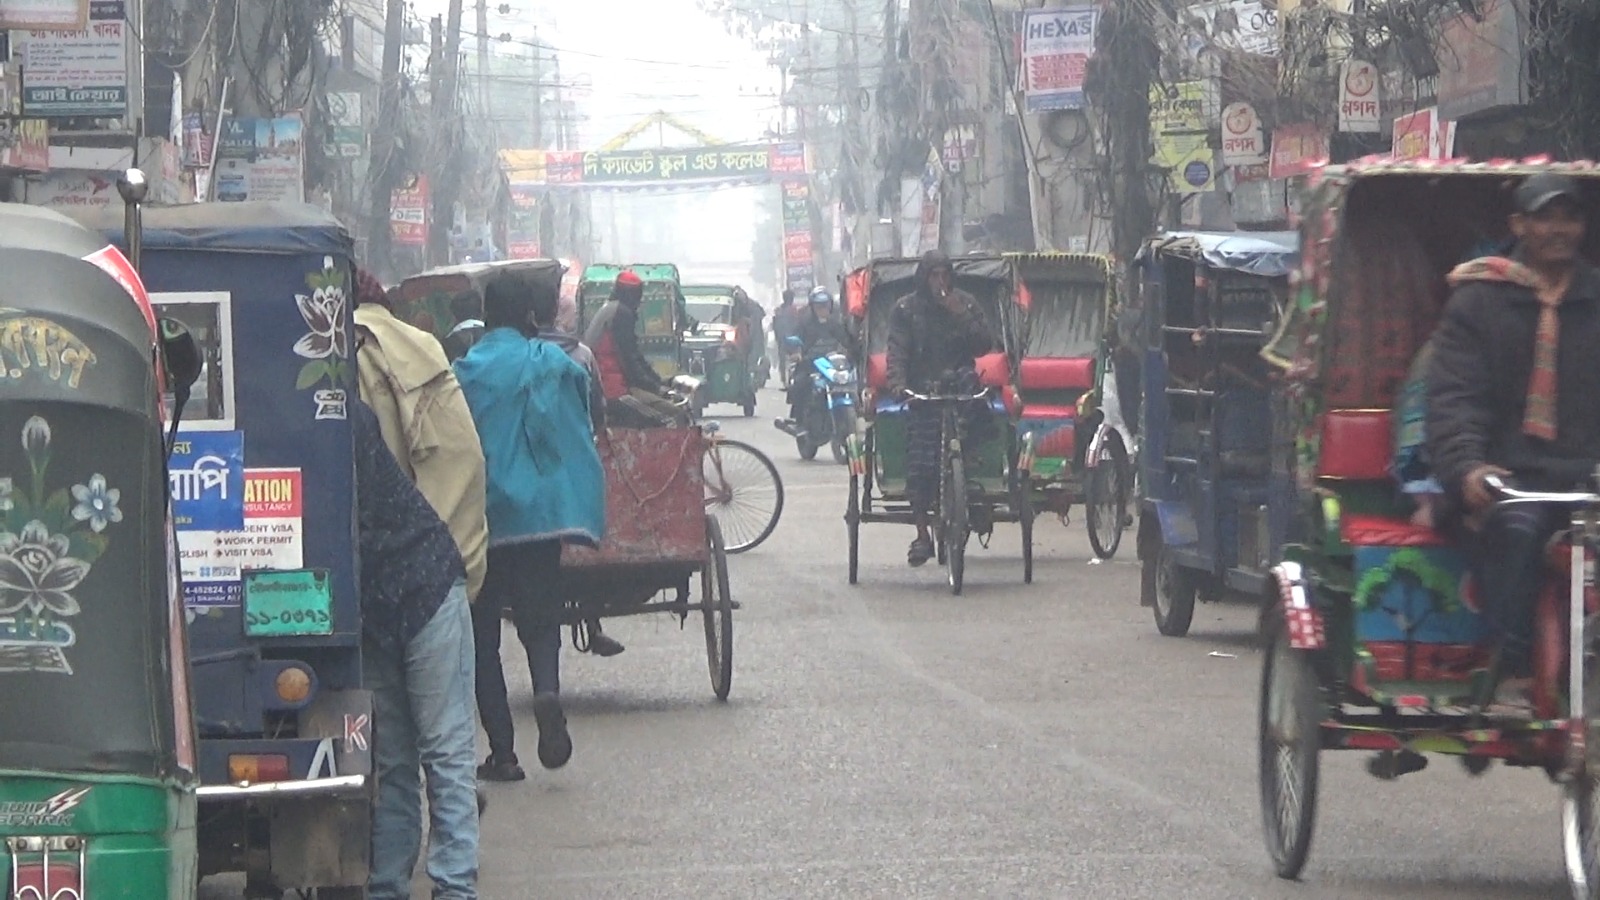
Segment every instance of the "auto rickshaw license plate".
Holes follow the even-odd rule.
[[[326,635],[333,633],[332,602],[329,573],[325,570],[272,570],[246,573],[243,580],[243,607],[246,637],[272,637]]]

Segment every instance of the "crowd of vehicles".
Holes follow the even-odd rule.
[[[1428,754],[1455,755],[1474,776],[1498,762],[1545,771],[1560,789],[1567,878],[1575,897],[1600,899],[1600,758],[1597,754],[1600,488],[1538,494],[1493,481],[1498,503],[1552,503],[1571,519],[1552,551],[1535,627],[1535,718],[1517,723],[1488,718],[1493,646],[1459,546],[1406,518],[1390,469],[1396,390],[1439,319],[1443,273],[1485,232],[1509,178],[1558,168],[1600,193],[1595,169],[1535,162],[1496,167],[1367,161],[1328,169],[1309,197],[1301,233],[1160,232],[1121,273],[1109,258],[1085,254],[972,255],[953,261],[955,285],[976,299],[1000,347],[975,361],[978,383],[890,398],[885,354],[889,308],[912,291],[916,259],[876,259],[845,278],[841,309],[852,339],[795,371],[810,381],[803,458],[828,445],[846,468],[847,577],[858,583],[862,524],[912,523],[905,469],[908,411],[922,403],[941,420],[935,554],[955,595],[965,590],[965,550],[1007,523],[1020,527],[1023,581],[1032,583],[1035,517],[1082,505],[1093,553],[1110,559],[1136,522],[1141,592],[1164,636],[1187,634],[1197,602],[1232,595],[1258,603],[1265,649],[1259,692],[1258,777],[1267,848],[1279,876],[1298,877],[1312,840],[1322,750],[1368,750],[1372,774],[1389,780],[1424,767]],[[0,505],[0,682],[10,699],[0,707],[0,883],[12,899],[114,896],[192,900],[203,875],[242,871],[251,897],[294,889],[325,900],[365,897],[374,791],[371,693],[362,684],[352,437],[346,415],[356,384],[350,293],[353,243],[342,225],[310,206],[240,203],[141,211],[138,176],[129,173],[124,211],[72,218],[33,208],[0,204],[0,257],[9,263],[0,315],[8,377],[0,387],[4,503]],[[730,696],[734,601],[727,557],[767,541],[783,512],[783,483],[767,455],[698,418],[709,404],[734,404],[751,416],[764,376],[763,335],[740,333],[731,286],[683,286],[675,265],[590,265],[579,289],[578,322],[588,322],[625,268],[645,280],[640,345],[695,416],[691,427],[615,432],[601,446],[611,527],[600,548],[566,551],[574,642],[594,619],[656,613],[701,617],[714,696]],[[396,313],[461,355],[481,331],[484,287],[494,277],[558,286],[566,267],[550,259],[437,268],[405,280],[393,293]]]

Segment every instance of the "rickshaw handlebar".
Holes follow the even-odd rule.
[[[991,388],[986,387],[974,394],[935,394],[927,395],[907,390],[903,395],[908,399],[916,402],[937,403],[956,403],[969,402],[986,398],[991,392]]]
[[[1511,487],[1502,477],[1495,475],[1490,475],[1485,478],[1484,483],[1496,498],[1497,505],[1515,505],[1531,503],[1553,504],[1574,507],[1580,507],[1590,505],[1600,505],[1600,494],[1583,491],[1555,492],[1529,491]]]

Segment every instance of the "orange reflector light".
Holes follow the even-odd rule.
[[[254,783],[286,781],[290,778],[288,757],[284,755],[230,755],[228,761],[230,781],[235,783],[244,782]]]
[[[294,667],[282,669],[275,680],[275,688],[277,696],[286,703],[299,703],[303,701],[309,696],[311,688],[311,680],[308,674],[302,669]]]

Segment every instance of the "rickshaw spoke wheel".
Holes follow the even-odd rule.
[[[1115,431],[1107,437],[1106,454],[1089,473],[1086,486],[1085,511],[1086,523],[1092,548],[1099,559],[1109,560],[1117,553],[1126,523],[1126,512],[1128,489],[1126,474],[1127,454],[1120,437]]]
[[[706,516],[708,558],[701,570],[701,601],[711,683],[717,700],[726,700],[731,690],[733,649],[732,603],[725,548],[720,526],[714,517]]]
[[[1307,859],[1313,831],[1319,770],[1321,710],[1320,691],[1308,655],[1290,647],[1285,627],[1280,622],[1274,627],[1270,647],[1263,664],[1259,716],[1259,756],[1260,792],[1266,844],[1277,874],[1286,879],[1297,878]]]
[[[784,503],[784,490],[776,467],[767,456],[752,446],[738,441],[719,439],[707,445],[703,466],[706,496],[706,510],[719,521],[727,546],[727,553],[740,553],[756,547],[769,537],[777,525]]]
[[[861,513],[860,492],[860,480],[853,472],[848,479],[849,495],[847,501],[846,521],[848,536],[848,582],[853,585],[858,583]]]
[[[1564,854],[1570,888],[1575,900],[1593,900],[1600,897],[1600,784],[1593,772],[1563,783],[1562,812]]]
[[[950,459],[942,515],[944,525],[948,580],[953,595],[961,595],[964,583],[964,556],[969,534],[967,485],[965,480],[963,460],[957,455]]]

